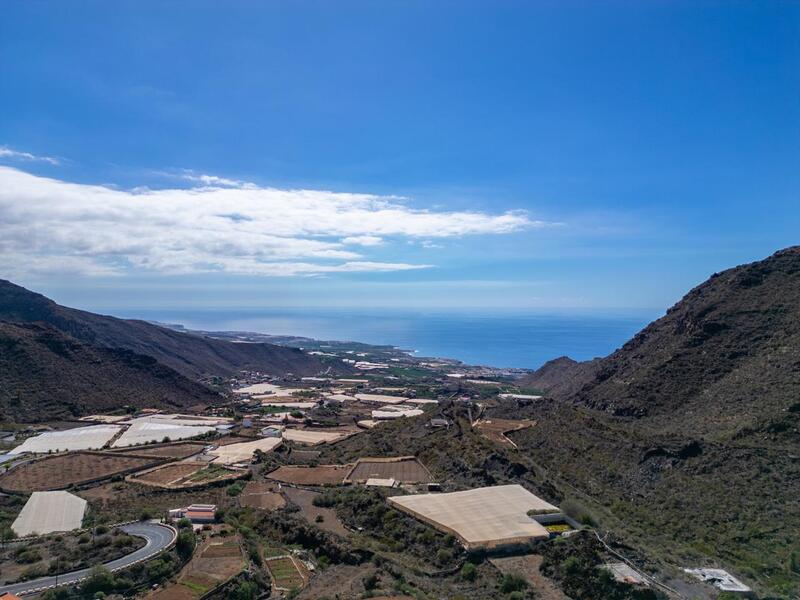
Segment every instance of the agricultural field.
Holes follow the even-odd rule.
[[[514,420],[506,419],[493,418],[489,419],[483,419],[476,422],[473,427],[488,439],[500,445],[510,448],[517,448],[516,444],[510,439],[505,434],[515,431],[519,431],[534,426],[537,422],[529,420]]]
[[[304,566],[296,559],[289,554],[265,559],[265,563],[276,589],[288,591],[302,588],[308,580],[308,573]]]
[[[352,465],[325,465],[316,467],[296,466],[283,466],[269,473],[267,477],[272,480],[299,485],[340,485],[352,467]]]
[[[127,477],[128,481],[148,486],[172,489],[186,489],[205,485],[214,482],[237,479],[245,475],[247,471],[230,469],[220,465],[198,461],[188,461],[168,464],[137,474]]]
[[[150,456],[162,458],[184,459],[199,453],[200,453],[206,445],[198,442],[181,442],[183,443],[166,444],[153,447],[139,447],[129,448],[122,450],[116,450],[115,453],[120,454],[132,454],[140,456]]]
[[[141,483],[150,484],[158,486],[171,486],[183,481],[204,467],[204,463],[194,462],[190,463],[180,463],[168,464],[156,469],[131,477],[130,480],[134,482]]]
[[[181,572],[176,583],[169,584],[164,588],[158,590],[149,596],[152,600],[196,600],[236,575],[246,566],[238,537],[232,537],[220,542],[218,538],[214,538],[196,550],[195,555]]]
[[[282,495],[277,490],[277,484],[264,483],[251,481],[247,483],[239,497],[239,502],[242,507],[248,507],[270,511],[282,508],[287,504]]]
[[[63,455],[48,457],[22,464],[0,476],[0,489],[10,492],[28,493],[38,491],[65,489],[69,487],[103,479],[117,475],[148,468],[160,463],[158,458],[151,459],[107,453],[77,452]]]
[[[358,460],[345,480],[349,482],[362,483],[371,478],[392,479],[401,483],[429,483],[434,480],[427,468],[414,457],[403,457],[395,459],[386,459],[368,458]]]

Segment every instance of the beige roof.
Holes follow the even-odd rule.
[[[281,438],[266,437],[252,442],[237,443],[221,446],[209,453],[217,457],[214,462],[218,464],[231,464],[251,461],[254,453],[258,450],[265,452],[271,451],[281,444]]]
[[[30,497],[12,525],[12,529],[18,536],[23,537],[34,533],[41,534],[73,530],[81,527],[87,501],[72,494],[64,491],[51,491],[47,492],[34,492]]]
[[[222,419],[211,420],[198,417],[192,418],[182,418],[172,415],[155,415],[132,419],[128,428],[111,446],[115,448],[130,446],[137,444],[162,441],[166,437],[172,441],[194,437],[214,430],[213,425],[226,420]]]
[[[394,487],[397,483],[395,479],[391,478],[368,478],[365,483],[366,486],[375,487]]]
[[[283,439],[299,443],[306,444],[315,445],[328,442],[333,442],[347,437],[354,432],[343,431],[296,429],[290,429],[286,428],[283,433]]]
[[[363,402],[372,402],[384,404],[399,404],[407,401],[407,397],[394,396],[375,394],[357,393],[354,397]]]
[[[380,419],[396,419],[404,417],[415,417],[423,414],[423,411],[419,409],[409,409],[405,410],[375,410],[371,411],[371,416],[373,420]]]
[[[418,518],[443,531],[456,535],[467,549],[522,543],[535,539],[546,538],[550,536],[544,527],[527,515],[528,510],[558,512],[558,508],[537,497],[519,485],[503,485],[450,493],[401,496],[387,498],[391,505]]]
[[[26,439],[23,444],[9,451],[9,454],[17,454],[25,452],[40,453],[46,453],[50,451],[68,451],[90,449],[100,449],[122,429],[116,425],[93,425],[91,426],[79,427],[67,430],[48,432]]]

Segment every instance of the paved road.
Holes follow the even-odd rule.
[[[123,569],[145,559],[155,555],[169,547],[175,539],[175,530],[167,526],[152,522],[139,522],[121,526],[121,529],[128,533],[145,539],[147,543],[143,547],[121,558],[103,564],[103,566],[112,571]],[[56,586],[56,576],[50,576],[0,587],[0,594],[7,592],[19,595],[28,594]],[[91,568],[87,568],[69,573],[58,575],[57,581],[59,586],[76,583],[89,575]]]

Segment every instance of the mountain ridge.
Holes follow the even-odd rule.
[[[83,343],[51,326],[39,323],[18,324],[0,321],[0,418],[6,421],[29,422],[59,418],[72,418],[92,413],[118,409],[127,405],[173,409],[212,404],[221,400],[219,394],[165,366],[149,356],[137,354],[129,350],[98,347]]]
[[[187,377],[199,380],[215,376],[229,376],[241,370],[257,370],[270,375],[316,375],[330,368],[336,371],[347,372],[347,367],[341,363],[324,363],[317,358],[299,350],[265,343],[239,344],[170,329],[140,320],[128,320],[65,307],[42,295],[5,280],[0,280],[0,320],[17,323],[45,323],[86,344],[110,348],[123,348],[139,354],[150,356]]]

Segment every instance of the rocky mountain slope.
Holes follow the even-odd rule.
[[[290,373],[301,375],[315,375],[330,368],[316,357],[298,350],[264,343],[242,344],[204,337],[161,327],[143,321],[120,319],[61,306],[46,297],[4,280],[0,280],[0,320],[17,323],[45,323],[82,342],[93,346],[124,349],[150,357],[192,379],[229,375],[243,369],[258,370],[268,374],[283,375]],[[345,370],[344,364],[336,363],[334,369]]]
[[[141,407],[182,408],[219,401],[220,397],[202,385],[187,378],[150,357],[125,350],[89,346],[47,325],[0,323],[0,419],[6,421],[29,422],[78,416],[132,405]]]
[[[570,397],[584,385],[593,379],[597,371],[599,359],[588,361],[578,362],[565,355],[547,362],[534,372],[521,378],[518,382],[519,385],[538,390],[553,398],[566,399]]]
[[[487,417],[536,419],[536,426],[509,434],[519,449],[495,446],[470,428],[467,408],[456,403],[437,408],[454,423],[448,430],[433,430],[420,423],[391,423],[325,450],[324,462],[345,462],[359,456],[418,455],[440,481],[463,487],[519,482],[598,526],[623,554],[678,577],[683,566],[721,566],[737,574],[766,598],[800,598],[800,301],[800,248],[789,248],[757,263],[738,267],[712,277],[611,356],[586,364],[559,358],[533,374],[528,385],[551,390],[546,398],[532,403],[501,401],[487,408]]]
[[[800,247],[790,247],[762,260],[713,275],[613,354],[593,364],[594,375],[587,379],[574,364],[562,370],[567,381],[550,381],[553,390],[574,390],[525,411],[524,416],[538,419],[538,426],[515,435],[523,455],[545,473],[562,494],[586,505],[601,522],[622,531],[673,564],[722,564],[743,576],[747,581],[774,597],[791,598],[800,592],[800,428]]]
[[[734,268],[712,276],[708,281],[692,290],[663,317],[648,326],[616,352],[599,362],[595,376],[572,396],[573,402],[622,416],[649,417],[673,432],[698,436],[733,437],[750,436],[753,432],[788,431],[799,424],[791,415],[800,413],[800,247],[791,247],[762,261]]]

